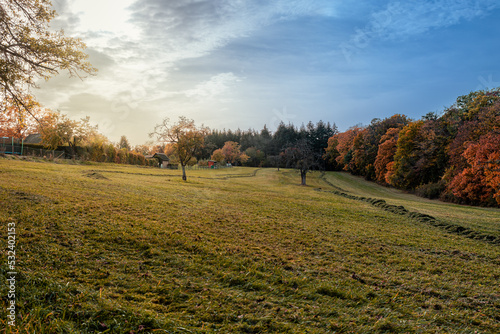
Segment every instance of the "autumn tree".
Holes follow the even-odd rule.
[[[215,161],[219,163],[220,163],[224,162],[225,158],[224,154],[223,153],[222,149],[218,149],[214,151],[211,156],[211,160]]]
[[[369,163],[367,158],[366,160],[367,144],[366,139],[368,131],[368,128],[364,128],[355,136],[352,143],[351,152],[351,158],[347,166],[348,170],[355,175],[359,175],[364,176],[368,174],[367,171],[369,167],[370,169]]]
[[[370,180],[376,180],[375,163],[378,153],[381,138],[386,134],[389,129],[394,128],[400,129],[409,123],[411,121],[406,115],[396,114],[383,120],[376,118],[372,120],[370,125],[366,127],[366,131],[355,139],[355,145],[353,155],[354,162],[359,174]]]
[[[381,137],[377,155],[374,166],[375,168],[376,180],[383,183],[389,183],[389,179],[393,172],[394,158],[397,148],[397,143],[400,130],[399,128],[391,128],[387,130],[386,134]]]
[[[449,146],[448,150],[451,165],[444,176],[449,182],[445,195],[453,194],[459,201],[474,204],[491,204],[495,198],[498,202],[498,190],[500,178],[498,164],[500,129],[500,99],[489,99],[487,104],[481,102],[481,107],[468,115],[459,128],[456,136]],[[475,98],[486,99],[480,95]]]
[[[239,163],[245,163],[249,158],[245,153],[241,152],[241,144],[240,146],[237,142],[231,141],[227,141],[224,145],[221,150],[223,156],[225,161],[234,165],[234,164]]]
[[[326,159],[330,165],[333,166],[334,170],[337,170],[342,169],[343,166],[336,160],[340,156],[340,152],[338,151],[339,139],[340,134],[335,134],[335,135],[329,138],[327,142],[327,147],[325,150],[325,152],[322,157],[325,161]]]
[[[440,118],[428,115],[423,118],[423,124],[419,131],[418,138],[417,149],[419,153],[419,156],[415,163],[415,170],[418,176],[420,185],[439,183],[449,164],[449,158],[447,152],[447,148],[451,140],[451,135],[443,122]]]
[[[48,116],[43,118],[40,122],[40,129],[44,146],[50,149],[55,149],[60,146],[68,145],[70,149],[72,157],[75,158],[77,154],[77,147],[90,139],[97,131],[97,126],[91,126],[89,116],[78,121],[72,120],[65,115],[58,112],[51,112]]]
[[[80,73],[92,74],[96,71],[87,60],[88,56],[82,51],[86,47],[84,43],[78,39],[64,36],[63,30],[53,31],[48,28],[50,23],[57,13],[52,9],[50,0],[2,0],[0,4],[0,98],[5,101],[11,101],[17,107],[31,113],[30,105],[25,103],[28,89],[37,87],[36,81],[40,79],[48,79],[62,70],[68,72],[70,76],[77,76],[81,78]]]
[[[152,143],[145,143],[147,144],[137,145],[133,148],[133,152],[134,151],[145,156],[154,154],[153,153],[153,147]]]
[[[96,131],[91,131],[89,135],[85,140],[86,159],[98,162],[114,162],[115,153],[109,151],[109,142],[108,138],[101,134]]]
[[[353,172],[352,167],[351,160],[353,159],[354,145],[354,139],[362,132],[367,130],[359,126],[355,126],[348,129],[347,131],[340,133],[334,135],[328,139],[328,145],[325,150],[324,159],[329,159],[332,163],[334,160],[338,167],[347,171]]]
[[[462,199],[465,203],[474,204],[500,205],[500,131],[494,131],[483,136],[476,142],[470,143],[463,154],[468,163],[468,167],[464,168],[451,182],[449,187],[453,192],[455,196]]]
[[[355,174],[363,175],[368,179],[375,179],[403,189],[415,190],[417,194],[431,198],[437,198],[471,204],[492,205],[499,202],[500,172],[500,88],[474,92],[457,98],[456,103],[445,110],[441,116],[436,113],[428,113],[419,121],[412,121],[403,115],[395,115],[383,120],[374,119],[368,127],[355,127],[330,137],[324,158],[336,163],[338,167]]]
[[[402,129],[399,134],[399,138],[397,144],[397,149],[394,158],[394,173],[390,179],[390,184],[403,189],[412,189],[419,185],[418,178],[416,174],[415,166],[416,162],[419,158],[419,153],[418,146],[420,138],[420,130],[423,125],[423,121],[418,121],[409,124]]]
[[[468,143],[475,142],[483,135],[498,127],[500,114],[500,93],[497,89],[490,92],[481,91],[470,93],[469,95],[460,97],[455,105],[448,109],[442,118],[444,119],[452,135],[453,140],[449,144],[448,151],[450,163],[454,168],[447,171],[448,175],[452,177],[468,166],[468,164],[463,154],[467,148]]]
[[[0,137],[5,137],[24,138],[30,134],[38,133],[38,124],[34,118],[23,108],[19,108],[16,104],[11,101],[0,101],[0,125]],[[36,102],[32,96],[26,95],[25,94],[23,102],[37,119],[41,119],[45,115],[47,115],[47,110],[43,109],[38,102]]]
[[[182,168],[182,178],[185,182],[187,180],[185,168],[188,163],[195,157],[196,152],[203,148],[205,136],[209,133],[209,129],[205,126],[197,127],[194,122],[194,120],[190,120],[183,116],[180,116],[178,122],[170,125],[170,121],[168,118],[164,119],[162,123],[158,124],[150,135],[152,137],[156,137],[159,142],[174,144],[173,145],[176,155]]]

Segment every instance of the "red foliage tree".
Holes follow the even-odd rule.
[[[455,196],[467,203],[476,204],[500,205],[500,131],[486,134],[480,138],[478,142],[469,143],[467,149],[462,153],[469,166],[463,169],[459,174],[454,177],[449,186]]]

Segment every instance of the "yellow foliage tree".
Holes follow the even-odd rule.
[[[67,71],[69,75],[81,77],[79,73],[93,74],[96,70],[85,60],[89,57],[82,51],[86,47],[84,43],[78,39],[64,36],[63,31],[50,31],[49,24],[57,13],[52,9],[50,0],[2,0],[0,4],[0,99],[11,101],[14,105],[31,113],[30,105],[26,103],[27,90],[37,87],[36,82],[40,79],[48,80],[52,76],[58,74],[60,70]]]

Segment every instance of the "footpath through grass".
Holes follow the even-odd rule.
[[[500,331],[500,253],[498,245],[470,238],[384,210],[369,203],[336,195],[327,191],[337,189],[332,184],[358,196],[383,198],[390,203],[459,222],[468,228],[498,234],[500,210],[460,207],[450,212],[448,204],[418,200],[383,190],[346,179],[344,174],[309,174],[307,187],[299,186],[299,174],[289,170],[242,168],[219,170],[189,171],[188,182],[182,182],[179,171],[102,164],[70,165],[0,159],[0,200],[1,246],[0,333],[370,333],[496,333]],[[7,244],[7,226],[10,222],[16,225],[16,327],[8,327]]]

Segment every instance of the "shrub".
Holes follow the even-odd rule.
[[[439,198],[446,188],[446,184],[442,179],[441,181],[434,183],[430,183],[418,186],[415,190],[415,194],[419,196],[431,199],[435,199]]]

